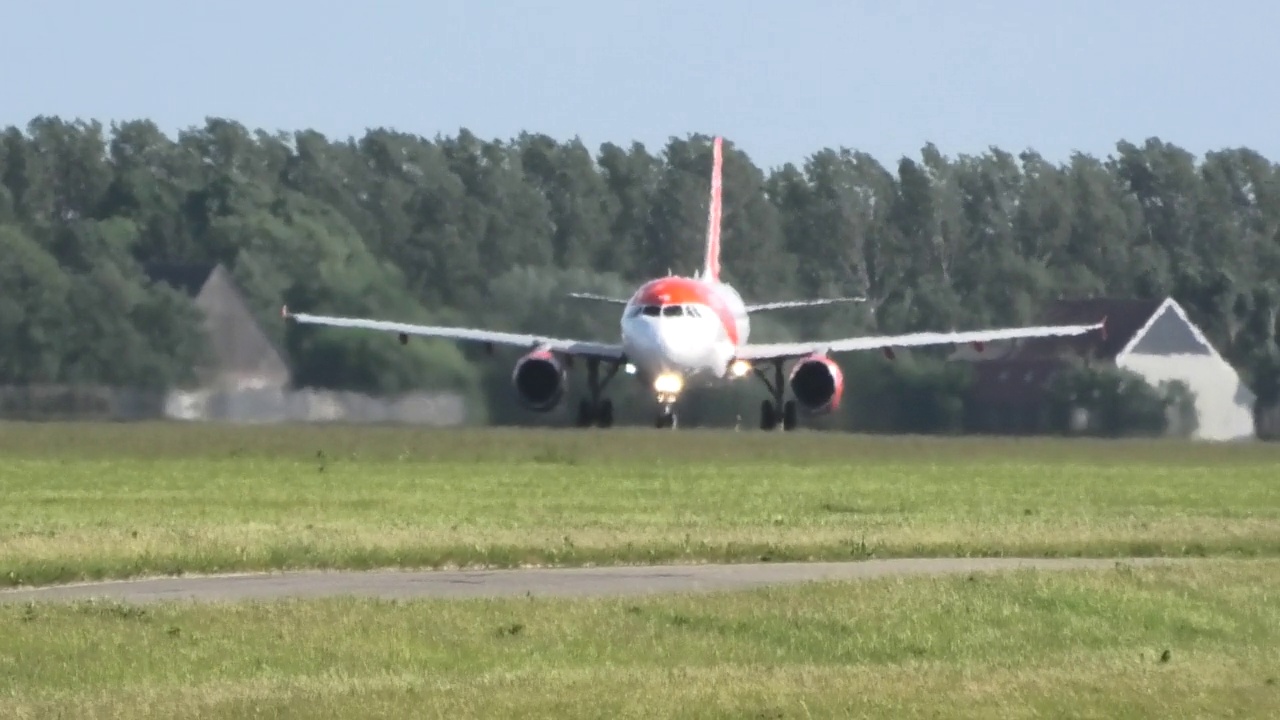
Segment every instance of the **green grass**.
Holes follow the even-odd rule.
[[[170,425],[36,425],[0,424],[0,584],[10,585],[146,574],[316,567],[643,563],[659,561],[830,559],[934,555],[1280,555],[1280,446],[1259,444],[1221,446],[1171,442],[882,438],[820,433],[467,430],[319,427],[233,427]]]
[[[775,588],[759,591],[629,599],[527,599],[398,602],[344,599],[222,605],[168,604],[137,606],[96,603],[0,606],[0,713],[9,718],[480,717],[986,718],[1275,717],[1280,707],[1280,560],[1209,560],[1165,568],[876,580]]]

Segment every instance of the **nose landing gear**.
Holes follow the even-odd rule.
[[[654,381],[654,386],[657,396],[657,400],[662,408],[660,413],[655,422],[655,427],[662,429],[675,429],[678,423],[674,407],[680,393],[684,386],[684,380],[680,375],[673,373],[662,373]]]

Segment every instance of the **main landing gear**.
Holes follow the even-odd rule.
[[[771,381],[767,374],[758,367],[753,366],[753,370],[761,379],[769,390],[772,399],[762,400],[760,426],[762,430],[770,431],[776,429],[780,422],[784,431],[790,431],[795,429],[797,425],[797,405],[795,400],[784,400],[786,386],[782,360],[772,360],[774,379]]]
[[[600,358],[587,358],[587,373],[589,398],[581,400],[578,408],[577,427],[589,427],[593,425],[602,428],[612,427],[614,417],[612,400],[600,398],[604,389],[616,374],[622,363],[614,362],[605,377],[600,379]]]

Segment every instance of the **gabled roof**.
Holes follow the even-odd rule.
[[[189,296],[204,315],[203,330],[212,341],[208,357],[201,359],[198,372],[201,382],[209,382],[214,376],[230,377],[267,375],[282,377],[287,381],[289,369],[282,354],[263,330],[230,273],[220,263],[200,264],[161,264],[144,265],[143,271],[154,281],[166,283]]]
[[[1119,352],[1117,360],[1121,360],[1130,353],[1165,355],[1193,355],[1210,356],[1224,364],[1229,365],[1204,334],[1188,316],[1182,307],[1171,298],[1167,298]]]
[[[155,263],[144,265],[143,272],[154,282],[163,282],[169,285],[193,298],[197,296],[217,266],[213,263],[197,264]]]
[[[1145,299],[1089,298],[1090,299],[1054,300],[1047,308],[1041,319],[1042,324],[1067,325],[1096,323],[1106,318],[1105,337],[1098,333],[1089,333],[1083,336],[1039,338],[1030,339],[1022,343],[1009,357],[1030,359],[1069,355],[1113,361],[1128,347],[1169,299]]]

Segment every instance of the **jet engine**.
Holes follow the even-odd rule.
[[[567,377],[563,364],[550,352],[539,350],[525,355],[516,362],[512,377],[519,402],[528,409],[539,412],[546,412],[555,408],[564,395]]]
[[[798,405],[808,412],[815,414],[827,413],[838,409],[843,393],[843,375],[838,365],[830,358],[821,354],[814,354],[799,361],[794,367],[791,373],[789,383]]]

